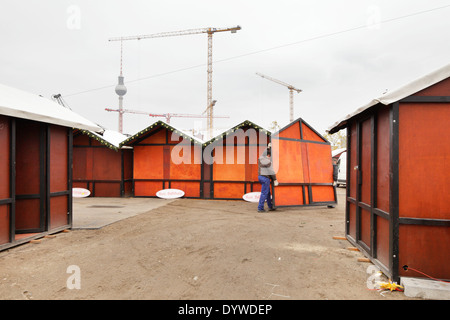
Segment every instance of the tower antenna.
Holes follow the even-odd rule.
[[[122,59],[123,51],[122,40],[121,43],[121,48],[120,69],[120,74],[118,78],[118,83],[115,89],[116,94],[119,96],[119,107],[118,111],[119,115],[118,132],[123,133],[123,112],[124,114],[123,105],[123,96],[127,93],[127,89],[125,85],[124,84],[124,78],[122,72]]]

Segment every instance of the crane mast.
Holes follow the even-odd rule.
[[[207,102],[205,111],[203,111],[207,113],[207,119],[208,133],[210,137],[212,137],[213,131],[213,120],[214,116],[213,109],[214,104],[212,98],[212,37],[214,33],[219,32],[225,32],[230,31],[231,33],[235,33],[242,28],[239,26],[234,27],[224,28],[209,28],[191,29],[179,31],[166,32],[144,35],[130,36],[110,38],[109,41],[115,41],[138,40],[165,37],[180,36],[196,34],[207,33],[208,37],[208,48],[207,71]]]
[[[290,105],[290,122],[292,122],[294,120],[293,109],[294,111],[293,94],[295,90],[298,94],[299,93],[303,91],[300,89],[298,89],[291,85],[274,78],[264,75],[260,73],[255,73],[261,77],[267,79],[284,86],[288,88],[289,89]]]

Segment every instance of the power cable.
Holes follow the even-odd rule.
[[[248,56],[283,48],[316,40],[338,35],[357,30],[367,28],[367,25],[360,25],[362,26],[355,27],[348,29],[325,34],[305,39],[290,43],[272,47],[239,55],[214,61],[214,63],[218,63],[232,60],[237,59]],[[207,64],[200,64],[194,66],[178,69],[166,72],[148,76],[132,80],[127,81],[128,84],[131,83],[158,77],[180,72],[189,70],[205,66]],[[450,5],[446,5],[444,6],[438,7],[401,16],[385,20],[378,22],[378,24],[383,24],[427,13],[443,9],[450,7]],[[91,89],[69,94],[63,96],[67,97],[77,95],[90,92],[114,87],[116,85],[109,85]]]

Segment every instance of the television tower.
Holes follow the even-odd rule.
[[[124,84],[124,78],[122,72],[122,55],[123,51],[122,42],[121,40],[121,49],[120,70],[120,74],[118,78],[118,83],[115,89],[116,94],[119,96],[119,116],[118,131],[123,134],[123,112],[124,114],[123,105],[123,96],[127,93],[127,89],[125,85]]]

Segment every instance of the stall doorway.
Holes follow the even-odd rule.
[[[46,230],[45,201],[45,182],[46,170],[45,165],[46,149],[46,138],[45,125],[38,122],[23,120],[16,120],[16,133],[15,158],[16,162],[15,169],[15,232],[19,238],[24,237],[19,235],[42,232]]]

